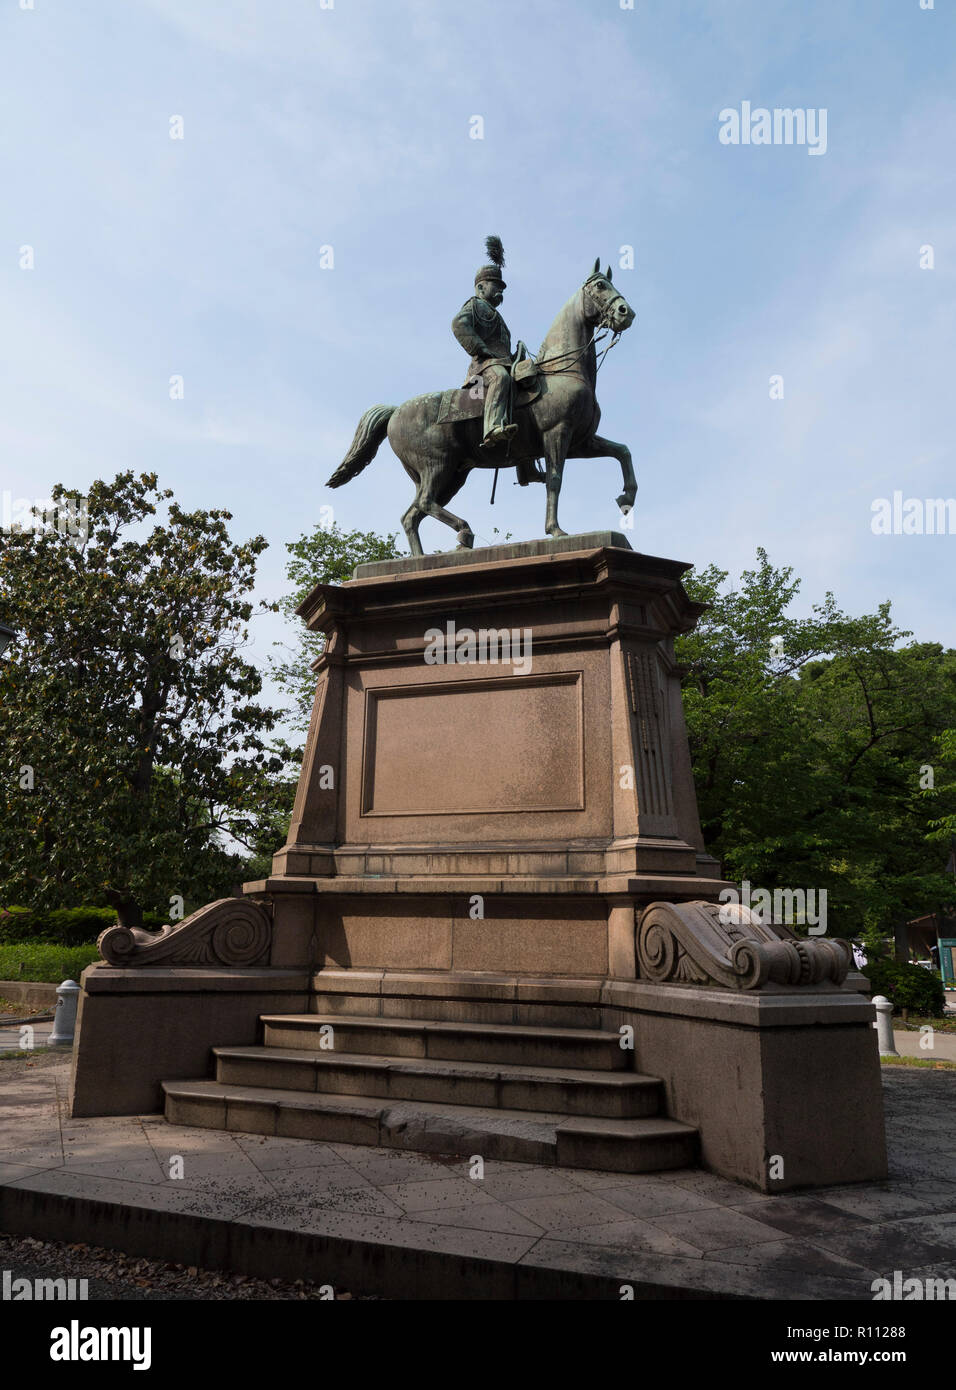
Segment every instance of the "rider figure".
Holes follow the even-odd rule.
[[[496,306],[501,303],[506,286],[501,273],[504,262],[503,248],[499,237],[487,237],[486,248],[491,263],[481,267],[475,275],[476,294],[464,304],[452,323],[454,335],[472,358],[467,385],[480,377],[484,391],[484,436],[481,447],[488,448],[506,442],[517,432],[517,425],[510,422],[512,385],[511,370],[516,355],[512,352],[510,333]]]

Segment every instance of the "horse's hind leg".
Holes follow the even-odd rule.
[[[458,549],[471,549],[474,545],[474,534],[468,522],[454,515],[434,501],[425,505],[425,513],[441,521],[456,531],[458,540]]]
[[[456,477],[458,470],[452,465],[439,470],[432,470],[422,464],[420,473],[405,462],[406,471],[418,483],[415,500],[402,518],[402,525],[408,539],[412,555],[418,556],[424,554],[418,532],[422,519],[427,516],[440,520],[457,532],[460,549],[473,548],[474,535],[467,521],[447,511],[442,504],[457,492],[463,480]]]
[[[413,502],[402,518],[401,524],[406,534],[412,556],[420,556],[424,554],[418,531],[421,522],[426,513],[421,503],[424,484],[422,475],[403,459],[403,466],[416,485],[416,496]]]
[[[457,465],[449,465],[435,477],[429,498],[423,498],[422,502],[428,514],[454,529],[458,535],[458,549],[471,549],[474,545],[474,534],[468,522],[448,511],[444,504],[457,494],[464,482],[468,469],[461,470]]]
[[[426,512],[418,504],[418,497],[402,517],[402,525],[409,543],[411,556],[420,556],[424,554],[417,529]]]

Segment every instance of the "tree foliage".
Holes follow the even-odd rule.
[[[800,586],[790,568],[775,569],[760,548],[756,568],[744,572],[737,586],[727,587],[728,574],[713,566],[690,576],[685,585],[693,598],[711,604],[694,632],[678,639],[678,658],[685,666],[684,695],[704,837],[730,877],[762,887],[826,888],[831,931],[849,936],[874,927],[882,929],[934,909],[952,897],[952,879],[943,874],[943,856],[932,838],[956,811],[956,746],[947,731],[956,727],[956,653],[933,643],[902,643],[911,635],[894,627],[887,602],[874,614],[853,618],[839,610],[831,593],[803,619],[789,613]],[[930,801],[922,784],[927,766],[934,770],[938,793]]]
[[[224,846],[223,835],[249,846],[276,791],[275,778],[284,761],[265,741],[281,712],[257,704],[261,675],[242,654],[254,608],[248,597],[265,540],[260,536],[236,545],[229,539],[227,510],[185,512],[157,482],[156,475],[127,472],[88,489],[88,534],[20,529],[0,537],[0,619],[19,630],[19,637],[0,666],[0,855],[2,900],[38,908],[107,902],[128,925],[140,922],[143,907],[167,912],[176,895],[196,906],[241,876],[241,857]],[[52,499],[62,505],[68,493],[58,485]],[[164,506],[166,521],[152,520]]]
[[[291,723],[301,732],[307,732],[317,680],[311,666],[324,649],[324,634],[309,632],[295,610],[317,584],[340,584],[351,579],[356,566],[361,563],[396,558],[403,554],[397,548],[395,535],[383,536],[358,531],[344,532],[334,525],[330,527],[317,526],[286,547],[291,557],[287,564],[286,573],[291,586],[290,592],[279,602],[279,608],[293,624],[296,637],[286,660],[272,662],[274,680],[292,700]]]

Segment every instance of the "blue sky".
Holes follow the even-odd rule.
[[[286,542],[309,529],[329,502],[341,527],[391,532],[411,499],[411,484],[387,445],[362,476],[335,494],[324,489],[366,407],[458,383],[467,359],[449,331],[492,231],[503,238],[508,260],[504,313],[513,333],[536,350],[552,317],[600,255],[638,315],[599,377],[603,433],[630,444],[640,487],[632,546],[738,574],[761,544],[803,578],[803,610],[830,588],[852,613],[892,598],[896,621],[922,639],[956,644],[952,595],[956,536],[873,536],[870,503],[878,496],[953,496],[953,343],[956,231],[956,27],[951,0],[830,0],[800,3],[664,0],[488,0],[333,0],[71,0],[4,1],[0,19],[4,140],[0,275],[5,310],[0,349],[0,491],[41,498],[57,480],[77,489],[122,469],[155,470],[186,507],[229,507],[236,537],[263,532],[272,543],[261,564],[261,597],[282,593]],[[755,106],[827,109],[828,148],[721,145],[718,112],[746,101]],[[501,482],[493,509],[485,471],[473,475],[455,504],[485,544],[496,527],[523,539],[543,535],[544,491]],[[561,507],[566,531],[617,527],[618,465],[598,460],[568,462]],[[425,550],[454,544],[445,527],[424,522]],[[271,618],[258,628],[260,655],[283,629]],[[171,402],[167,382],[181,372],[186,397]],[[769,377],[783,374],[784,400],[770,400]],[[620,247],[634,246],[634,270],[619,269]],[[320,269],[319,246],[334,247],[334,270]],[[935,269],[919,269],[920,247],[934,247]],[[22,245],[34,247],[35,269],[19,269]],[[472,116],[484,118],[484,140],[469,138]],[[170,117],[179,115],[185,138],[169,139]]]

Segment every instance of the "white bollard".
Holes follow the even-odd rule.
[[[53,1030],[47,1041],[48,1046],[57,1046],[72,1047],[73,1043],[80,986],[72,980],[66,980],[57,987],[57,1002]]]
[[[875,1025],[877,1030],[879,1051],[881,1056],[899,1056],[894,1039],[892,1021],[893,1005],[885,996],[880,995],[871,999],[877,1014]]]

